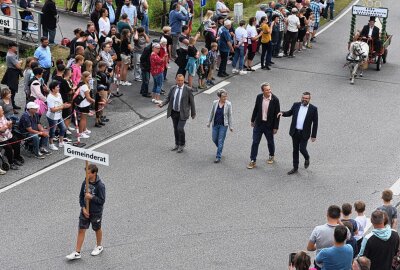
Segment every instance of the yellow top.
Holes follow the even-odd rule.
[[[270,28],[267,23],[263,23],[261,26],[262,35],[261,38],[261,43],[267,43],[271,41],[271,37]]]

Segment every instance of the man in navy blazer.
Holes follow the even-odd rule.
[[[280,116],[287,117],[293,116],[291,124],[289,133],[292,138],[293,144],[293,169],[287,173],[290,175],[295,173],[298,171],[299,159],[299,151],[301,152],[305,159],[304,167],[307,169],[310,163],[310,157],[306,148],[307,146],[308,140],[311,136],[311,140],[313,143],[316,139],[318,126],[318,111],[316,106],[310,104],[311,94],[308,92],[304,92],[301,99],[301,102],[297,102],[293,104],[292,108],[288,111],[278,113],[278,119]]]
[[[263,133],[265,137],[266,137],[269,151],[269,158],[266,163],[271,164],[274,162],[275,149],[274,136],[277,132],[279,127],[279,118],[277,118],[277,115],[280,111],[280,105],[279,100],[276,96],[272,94],[270,84],[265,82],[261,85],[261,89],[262,93],[257,96],[251,119],[251,125],[253,128],[253,141],[251,149],[250,162],[247,168],[252,169],[256,167],[256,160],[259,146]]]

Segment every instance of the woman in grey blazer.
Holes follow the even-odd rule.
[[[217,147],[217,151],[216,158],[214,163],[219,163],[221,160],[222,152],[227,131],[228,127],[232,133],[233,129],[232,122],[232,107],[231,103],[227,99],[228,96],[226,90],[221,89],[217,91],[217,95],[219,98],[219,100],[215,100],[213,103],[208,122],[207,127],[211,127],[210,126],[212,122],[212,139]]]

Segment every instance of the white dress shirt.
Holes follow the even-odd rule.
[[[308,110],[309,105],[305,106],[301,104],[299,110],[297,118],[296,127],[296,129],[301,130],[303,130],[303,127],[304,123]]]
[[[371,37],[372,36],[373,28],[374,27],[369,27],[369,31],[368,36]]]
[[[180,111],[181,98],[182,96],[183,88],[184,86],[181,87],[177,86],[174,94],[173,109],[175,109],[174,107],[176,99],[178,98],[178,106],[177,111]],[[177,97],[178,91],[180,95],[178,96],[180,97]]]

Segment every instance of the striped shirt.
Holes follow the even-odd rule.
[[[315,22],[318,23],[319,23],[320,19],[320,7],[318,3],[316,2],[311,2],[309,7],[311,7],[309,8],[313,11],[315,18]]]
[[[273,11],[272,15],[273,14],[274,16],[274,14],[278,16],[279,17],[278,22],[279,27],[279,31],[285,31],[286,25],[284,21],[284,17],[282,13],[279,11]]]

